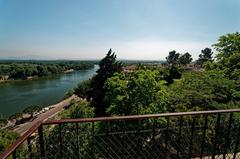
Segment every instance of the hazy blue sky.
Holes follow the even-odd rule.
[[[15,57],[45,58],[64,59],[98,59],[103,57],[110,47],[116,52],[119,59],[143,59],[160,60],[165,59],[169,51],[174,49],[182,53],[188,51],[196,58],[202,48],[209,47],[214,43],[220,35],[233,32],[240,31],[240,0],[0,0],[0,58]]]

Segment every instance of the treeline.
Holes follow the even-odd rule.
[[[94,67],[95,62],[91,61],[62,61],[56,62],[58,61],[53,61],[52,63],[48,61],[29,61],[31,62],[23,61],[2,61],[0,64],[0,76],[7,76],[7,79],[24,79],[31,76],[39,76],[39,77],[62,73],[71,69],[76,71],[79,70],[89,69]]]
[[[91,79],[80,84],[75,90],[75,94],[88,100],[95,111],[95,116],[116,115],[143,114],[152,113],[198,110],[223,109],[237,107],[240,105],[240,55],[240,33],[234,33],[225,35],[220,37],[217,43],[212,46],[217,51],[214,59],[212,50],[208,48],[203,49],[195,63],[206,70],[199,70],[185,71],[184,66],[192,61],[191,54],[187,53],[181,54],[171,50],[166,58],[167,62],[167,67],[159,68],[151,68],[139,66],[134,71],[126,72],[122,71],[122,64],[116,61],[116,55],[110,50],[105,58],[100,61],[100,67],[95,76]]]

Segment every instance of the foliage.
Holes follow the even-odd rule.
[[[204,48],[206,49],[202,50],[200,56],[199,54],[199,58],[196,62],[196,64],[200,65],[202,67],[204,63],[208,62],[209,61],[213,61],[212,55],[213,53],[211,49],[209,48]]]
[[[94,64],[93,62],[74,62],[68,61],[70,62],[54,62],[50,63],[38,62],[8,62],[10,63],[4,62],[0,63],[0,76],[9,76],[9,78],[14,79],[24,79],[30,76],[45,76],[53,74],[58,74],[71,69],[76,70],[81,70],[86,69],[93,68]]]
[[[173,65],[169,67],[167,67],[167,68],[160,71],[163,76],[163,79],[167,81],[166,85],[169,85],[173,83],[174,81],[174,79],[180,79],[182,75],[182,70],[180,68]]]
[[[117,72],[121,71],[122,65],[121,63],[116,61],[116,56],[114,52],[110,49],[106,56],[99,62],[99,67],[100,67],[97,71],[97,75],[92,78],[90,86],[92,90],[90,93],[90,96],[92,100],[91,103],[92,107],[96,108],[95,109],[96,116],[101,116],[105,115],[105,112],[109,105],[108,103],[107,103],[103,100],[105,95],[106,89],[105,91],[104,85],[108,78],[112,76],[115,72]]]
[[[59,117],[60,116],[62,118],[81,118],[94,117],[94,108],[92,108],[90,107],[90,103],[85,100],[81,100],[77,102],[74,102],[70,103],[70,104],[69,108],[60,113]]]
[[[166,83],[162,80],[160,80],[160,75],[158,71],[143,70],[139,70],[128,74],[121,73],[117,73],[112,77],[107,80],[105,87],[107,90],[106,94],[105,99],[109,104],[110,102],[110,106],[107,110],[108,115],[121,115],[140,114],[144,114],[164,112],[167,110],[167,102],[168,94],[166,88],[167,87],[162,84]]]
[[[180,65],[184,65],[184,66],[190,63],[192,60],[191,53],[190,55],[187,51],[185,54],[180,55],[179,59],[178,60]]]
[[[62,147],[67,148],[67,151],[62,151],[64,152],[58,153],[57,151],[62,148],[60,144],[58,144],[59,142],[59,127],[54,127],[51,129],[49,129],[49,131],[45,136],[47,141],[48,141],[46,145],[47,154],[48,158],[72,158],[71,156],[76,154],[76,146],[80,147],[78,151],[82,151],[84,152],[80,155],[85,157],[82,158],[86,158],[85,154],[89,145],[91,142],[90,134],[87,133],[92,129],[92,127],[91,123],[78,123],[77,125],[77,129],[79,134],[76,138],[76,125],[75,123],[73,124],[67,124],[61,125],[61,130],[62,134],[61,138],[64,143]],[[89,102],[88,102],[84,100],[79,100],[81,101],[71,103],[69,108],[60,113],[59,117],[64,118],[89,118],[94,116],[94,108],[91,108]],[[78,145],[76,145],[77,140],[78,141],[79,141]]]
[[[205,68],[208,70],[216,70],[220,72],[223,72],[227,78],[237,80],[239,81],[240,77],[240,35],[237,31],[237,33],[229,34],[222,36],[219,38],[218,43],[217,43],[213,45],[218,52],[216,56],[217,56],[217,61],[215,62],[210,62],[206,64]]]
[[[16,119],[20,117],[22,117],[23,114],[21,113],[14,113],[16,114],[12,114],[12,115],[8,117],[8,120],[11,120]]]
[[[74,89],[71,89],[67,91],[64,96],[63,99],[66,99],[70,97],[74,94]]]
[[[174,50],[172,51],[170,51],[168,56],[166,58],[168,64],[173,65],[178,64],[178,61],[180,54],[178,53]]]
[[[228,57],[234,53],[240,52],[240,33],[238,32],[234,33],[221,36],[220,37],[218,40],[218,43],[214,44],[213,47],[218,51],[217,58],[219,60],[221,60],[223,58]]]
[[[23,113],[33,114],[34,113],[41,110],[42,108],[39,106],[30,106],[26,108],[23,110]]]
[[[233,80],[230,80],[224,77],[224,75],[220,73],[215,71],[209,72],[189,72],[184,74],[181,80],[177,81],[171,85],[169,92],[170,94],[169,102],[174,106],[177,111],[201,110],[220,109],[220,108],[224,109],[223,105],[218,105],[221,103],[225,105],[232,103],[237,103],[240,98],[240,91],[237,90],[237,86]]]
[[[7,123],[7,119],[0,118],[0,129],[3,125],[4,127]]]
[[[0,129],[0,154],[15,141],[16,141],[16,140],[19,136],[17,133],[9,131],[7,131]]]
[[[80,98],[84,98],[85,100],[85,98],[89,99],[89,94],[92,90],[91,86],[90,88],[91,80],[87,80],[85,81],[84,81],[78,84],[78,86],[74,89],[74,93],[80,97]]]

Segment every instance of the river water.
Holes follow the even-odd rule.
[[[0,118],[7,117],[14,113],[21,112],[25,108],[32,105],[37,105],[42,107],[57,103],[62,100],[66,92],[71,89],[75,87],[80,82],[91,78],[95,74],[97,69],[98,69],[98,65],[95,65],[93,69],[87,70],[83,70],[75,72],[64,74],[54,76],[35,79],[31,80],[21,81],[16,81],[5,83],[0,83]]]

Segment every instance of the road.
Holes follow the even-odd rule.
[[[13,132],[14,131],[18,133],[22,136],[25,132],[35,124],[40,121],[44,121],[55,116],[62,110],[63,110],[64,106],[70,103],[71,100],[78,100],[78,97],[74,95],[62,101],[61,102],[54,105],[50,105],[54,108],[50,109],[44,113],[40,114],[32,121],[27,122],[19,125],[15,128],[13,128]]]

